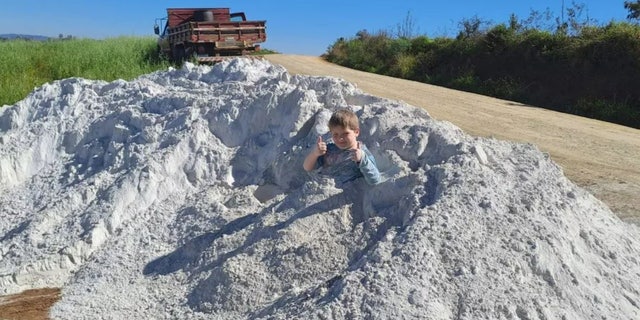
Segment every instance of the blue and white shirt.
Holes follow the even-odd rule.
[[[352,154],[355,150],[343,150],[333,143],[327,143],[327,152],[318,158],[315,167],[319,173],[333,176],[337,183],[341,184],[363,177],[369,186],[377,184],[381,181],[380,173],[377,167],[374,157],[364,144],[360,142],[360,147],[364,154],[359,164],[352,160]]]

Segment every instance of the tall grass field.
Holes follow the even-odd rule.
[[[159,58],[157,51],[156,39],[152,37],[119,37],[100,40],[88,39],[53,40],[45,41],[12,40],[0,42],[0,107],[4,105],[11,105],[23,99],[35,88],[52,81],[73,77],[78,77],[89,79],[112,81],[117,79],[130,80],[144,74],[167,68],[171,64],[165,60]]]

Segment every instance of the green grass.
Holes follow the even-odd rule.
[[[7,41],[0,42],[0,106],[13,104],[23,99],[35,88],[51,81],[74,77],[112,81],[118,79],[130,80],[144,74],[167,68],[170,64],[166,61],[159,58],[156,51],[156,40],[152,37],[120,37],[101,40],[87,39],[55,40],[42,42],[21,40]]]

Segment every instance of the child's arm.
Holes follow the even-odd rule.
[[[313,149],[307,156],[304,161],[303,166],[306,171],[310,171],[314,170],[317,162],[318,158],[326,153],[327,149],[327,145],[323,141],[321,136],[319,136],[316,145]]]
[[[377,184],[381,182],[381,176],[376,164],[375,159],[368,149],[358,141],[358,147],[356,151],[355,159],[358,164],[359,169],[363,175],[364,179],[369,185],[373,185]]]

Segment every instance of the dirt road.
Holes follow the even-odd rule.
[[[541,150],[550,154],[553,160],[562,166],[566,176],[578,185],[586,189],[608,205],[623,220],[640,224],[640,130],[556,112],[512,102],[435,86],[352,70],[331,64],[318,57],[278,54],[265,56],[270,62],[284,66],[291,74],[299,74],[338,77],[355,84],[363,91],[376,96],[403,101],[411,105],[425,108],[434,119],[449,121],[471,135],[488,137],[519,142],[528,142],[537,145]],[[28,290],[20,295],[0,298],[0,319],[44,319],[48,309],[60,295],[59,289]]]
[[[363,91],[373,95],[403,101],[411,105],[424,108],[435,119],[449,121],[473,136],[493,137],[498,139],[536,144],[539,149],[550,154],[551,158],[562,167],[566,176],[576,184],[588,190],[607,205],[622,219],[629,222],[640,223],[640,130],[512,102],[420,83],[362,72],[338,66],[327,62],[318,57],[276,54],[264,56],[271,62],[285,67],[290,73],[321,76],[334,76],[355,84]]]
[[[60,298],[60,289],[56,288],[45,288],[41,289],[27,290],[19,294],[0,297],[0,319],[23,320],[34,320],[47,319],[48,309]]]

